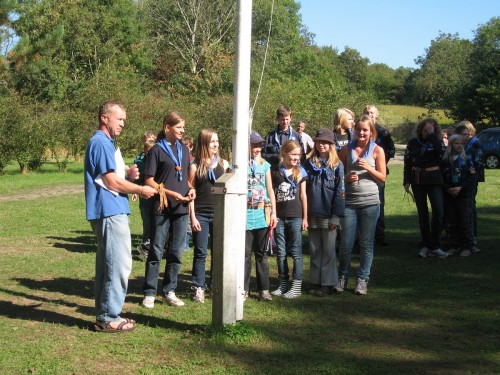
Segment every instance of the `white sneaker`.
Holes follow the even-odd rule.
[[[460,252],[460,256],[463,257],[467,257],[471,255],[471,251],[468,249],[464,249]]]
[[[421,248],[419,252],[419,256],[423,258],[424,258],[428,256],[429,250],[428,248],[424,246],[424,247]]]
[[[481,252],[480,251],[480,249],[476,246],[478,245],[474,245],[471,249],[472,252],[475,253]]]
[[[164,303],[166,303],[172,306],[178,307],[186,305],[185,304],[183,301],[176,297],[176,296],[174,291],[169,291],[167,295],[164,296]]]
[[[193,301],[204,303],[205,301],[205,294],[204,290],[200,287],[197,287],[193,286],[192,289],[195,290],[195,293],[193,297]]]
[[[142,302],[142,305],[143,307],[151,309],[154,308],[155,301],[155,297],[153,296],[145,296]]]
[[[443,259],[448,257],[450,255],[439,248],[433,251],[433,255],[437,256],[439,258]]]
[[[362,295],[366,295],[367,293],[367,286],[368,282],[366,280],[358,278],[356,287],[354,291],[355,294]]]

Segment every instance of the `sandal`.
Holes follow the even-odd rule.
[[[99,332],[112,333],[119,333],[123,332],[132,331],[135,329],[135,321],[131,319],[126,318],[121,321],[117,327],[112,327],[111,324],[113,322],[101,321],[96,321],[95,326],[95,330]],[[133,325],[127,328],[125,327],[128,323]]]

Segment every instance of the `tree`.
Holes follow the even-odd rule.
[[[369,59],[361,57],[360,53],[356,50],[348,47],[345,47],[343,52],[339,56],[339,62],[340,68],[345,79],[347,83],[352,89],[357,90],[366,90],[367,78]]]
[[[431,41],[431,46],[426,49],[426,54],[417,58],[415,61],[421,67],[416,72],[413,80],[414,92],[418,104],[425,105],[436,108],[449,108],[456,102],[458,93],[463,87],[467,85],[470,78],[470,66],[469,62],[473,47],[472,43],[468,40],[459,38],[458,34],[449,34],[441,33],[435,40]]]
[[[133,0],[101,1],[97,0],[25,0],[18,10],[19,17],[13,24],[14,29],[21,38],[9,56],[10,67],[14,73],[13,86],[22,94],[40,101],[63,100],[71,99],[85,81],[92,80],[100,69],[110,66],[124,74],[147,73],[151,60],[145,47],[145,38],[142,32],[139,8]]]
[[[232,0],[147,0],[145,4],[145,10],[150,23],[150,33],[154,48],[157,52],[155,59],[156,63],[155,78],[162,83],[166,83],[171,90],[204,91],[211,94],[222,84],[221,75],[224,70],[232,66],[234,59],[234,43],[236,14],[235,10],[236,2]]]
[[[485,123],[498,126],[500,123],[500,17],[494,17],[487,23],[481,26],[476,30],[475,37],[473,41],[473,49],[470,55],[469,62],[469,69],[471,73],[471,78],[460,91],[457,101],[452,107],[452,115],[458,120],[466,118],[476,123]]]

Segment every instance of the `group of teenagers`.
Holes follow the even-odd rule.
[[[322,296],[347,290],[353,247],[357,244],[360,255],[354,294],[367,295],[375,242],[384,245],[383,194],[388,160],[395,155],[394,145],[387,130],[377,124],[378,110],[370,104],[356,120],[353,112],[346,108],[338,109],[334,116],[334,129],[320,128],[313,139],[308,139],[303,121],[298,123],[299,133],[291,127],[292,111],[283,105],[276,112],[278,125],[264,137],[254,131],[249,134],[250,154],[247,177],[248,183],[244,281],[245,299],[250,295],[250,278],[253,253],[256,266],[256,286],[259,300],[269,301],[276,295],[289,300],[302,295],[303,270],[302,231],[308,230],[309,238],[311,295]],[[189,225],[191,227],[194,251],[192,271],[193,300],[202,303],[211,285],[206,274],[206,260],[213,236],[214,207],[213,184],[228,168],[228,163],[220,157],[218,134],[212,129],[202,129],[197,138],[194,158],[183,140],[185,133],[185,119],[179,112],[169,112],[164,116],[162,131],[156,136],[146,133],[144,154],[140,157],[141,173],[136,165],[126,167],[113,139],[120,134],[125,124],[126,112],[120,102],[108,101],[99,108],[99,128],[89,142],[85,160],[85,185],[87,217],[97,238],[95,300],[97,310],[95,329],[104,332],[123,332],[135,329],[135,321],[121,316],[132,265],[128,194],[139,195],[143,223],[148,223],[149,229],[143,240],[150,240],[146,261],[142,306],[153,309],[156,300],[161,261],[165,252],[166,262],[161,292],[164,302],[172,306],[183,306],[184,302],[175,294]],[[432,152],[443,152],[442,141],[436,142],[438,127],[434,119],[417,126],[417,139],[409,142],[405,157],[405,190],[411,185],[418,208],[423,247],[441,257],[434,236],[443,220],[438,211],[437,199],[431,200],[435,227],[425,228],[423,199],[438,196],[434,189],[419,188],[427,183],[425,173],[435,171],[424,156]],[[267,246],[270,234],[274,236],[279,283],[276,289],[270,291]],[[471,175],[468,158],[458,169]],[[340,239],[339,258],[337,263],[337,235]],[[414,152],[413,142],[417,142],[419,151]],[[448,152],[455,138],[450,137]],[[288,262],[289,256],[292,260],[291,273]],[[450,229],[457,223],[449,220]],[[451,238],[459,232],[450,231]],[[449,173],[455,177],[456,168]],[[140,175],[144,180],[137,184]]]
[[[384,149],[376,144],[377,133],[372,113],[378,114],[374,106],[367,106],[366,113],[354,121],[354,113],[345,108],[339,109],[334,117],[337,124],[336,132],[326,127],[319,129],[312,140],[304,131],[305,125],[303,121],[298,122],[299,131],[294,131],[291,125],[292,115],[290,108],[281,105],[276,112],[277,125],[265,138],[253,130],[249,136],[249,163],[247,173],[247,205],[244,277],[244,300],[250,296],[252,256],[255,260],[258,300],[269,301],[276,295],[286,299],[298,298],[302,293],[303,271],[302,232],[308,229],[309,237],[311,295],[322,296],[346,289],[351,263],[351,254],[356,240],[360,250],[360,266],[354,291],[358,294],[366,294],[373,254],[376,228],[380,213],[379,185],[384,183],[386,176],[386,159]],[[150,199],[141,198],[141,212],[145,225],[141,252],[149,240],[146,262],[143,307],[155,308],[160,263],[166,250],[166,263],[161,293],[165,302],[172,306],[183,306],[184,302],[175,294],[187,232],[191,228],[194,252],[192,268],[193,300],[202,303],[211,284],[206,271],[206,263],[213,236],[214,206],[213,186],[216,180],[228,170],[229,163],[220,157],[218,133],[211,129],[202,129],[197,138],[194,157],[190,160],[190,139],[186,140],[184,133],[185,120],[177,111],[165,115],[162,130],[152,147],[147,133],[144,152],[137,160],[145,184],[163,193]],[[277,262],[279,286],[270,291],[268,253],[270,238],[274,238],[274,248]],[[342,228],[338,266],[337,264],[337,232]],[[165,204],[161,206],[162,194],[166,195]],[[293,261],[289,270],[288,258]]]

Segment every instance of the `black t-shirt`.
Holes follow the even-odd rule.
[[[215,184],[207,177],[209,176],[205,176],[200,179],[196,177],[195,179],[194,186],[196,190],[196,198],[194,202],[195,212],[199,212],[212,213],[214,210],[214,197],[212,193],[212,188]],[[219,163],[214,170],[215,179],[217,180],[225,172],[223,167]]]
[[[181,164],[182,172],[182,180],[181,182],[176,174],[175,163],[157,143],[149,152],[144,171],[145,176],[153,176],[155,181],[159,184],[163,183],[166,189],[175,191],[184,196],[188,193],[189,189],[188,180],[189,154],[189,150],[185,145],[181,145],[182,149],[182,160]],[[189,213],[188,203],[178,203],[168,198],[168,207],[161,212],[158,211],[160,199],[158,194],[153,197],[153,203],[152,212],[156,214],[173,214],[177,215]],[[175,144],[171,144],[173,154],[177,156],[177,148]]]
[[[300,167],[302,177],[300,181],[295,184],[295,187],[281,174],[279,166],[275,166],[271,168],[272,183],[275,192],[277,217],[282,219],[287,218],[302,218],[302,203],[300,199],[301,187],[301,182],[307,180],[307,174],[304,169]]]

